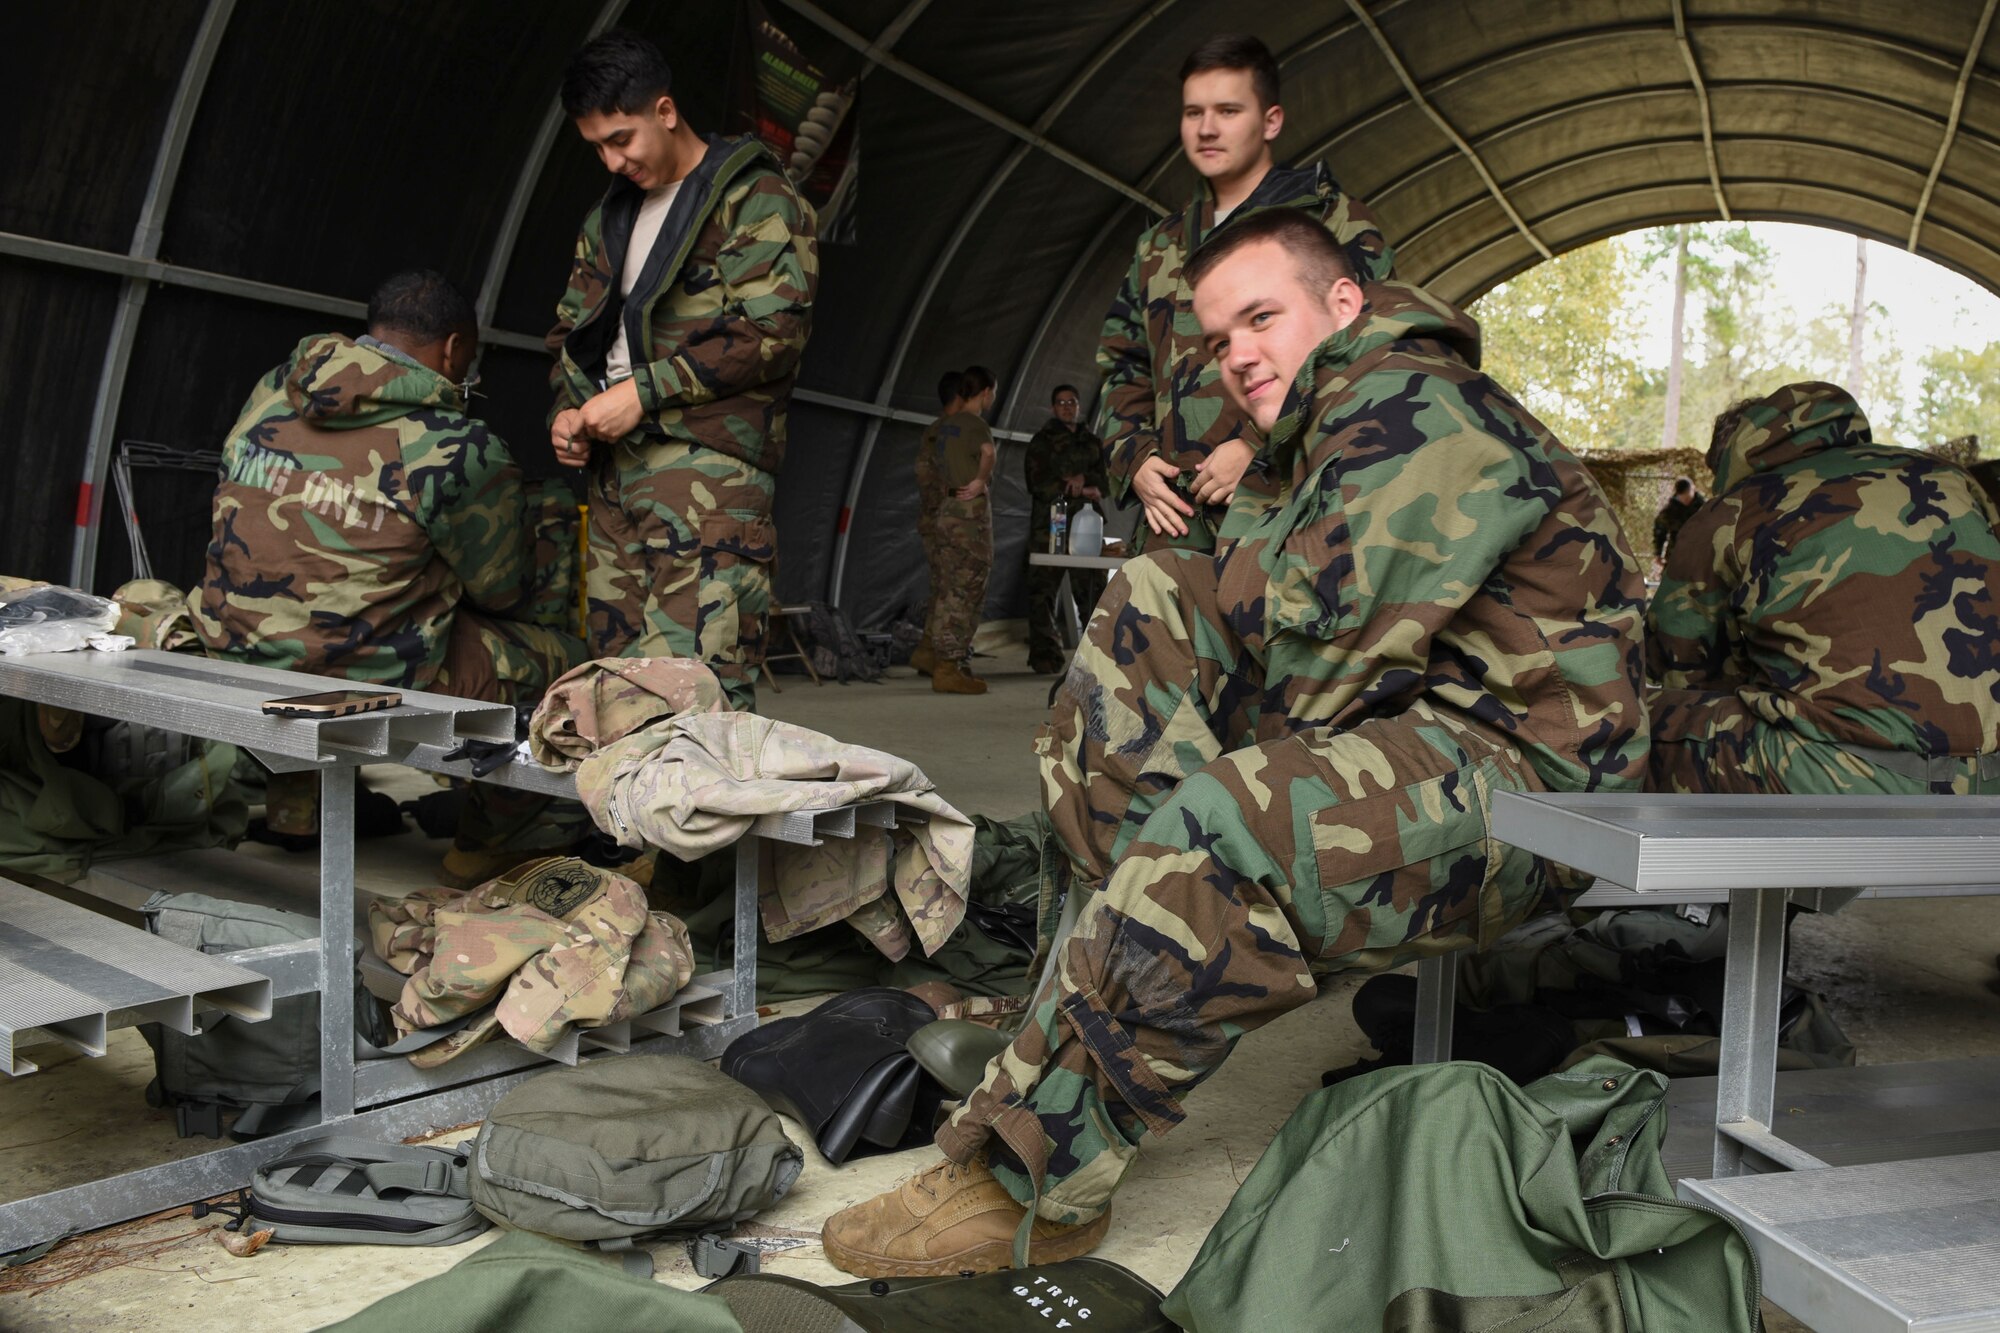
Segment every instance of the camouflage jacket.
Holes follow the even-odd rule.
[[[782,464],[789,400],[809,333],[818,273],[815,217],[766,148],[757,139],[713,136],[702,162],[682,183],[649,256],[626,254],[643,193],[621,176],[586,217],[576,247],[570,278],[546,341],[553,358],[554,412],[580,405],[598,392],[619,321],[624,320],[643,417],[629,440],[664,439],[717,450],[775,474]],[[644,265],[630,303],[620,296],[618,276],[631,261]]]
[[[577,793],[601,829],[628,847],[656,846],[688,861],[738,841],[761,815],[829,810],[874,801],[891,801],[923,819],[900,825],[885,837],[865,824],[851,838],[825,837],[818,847],[773,843],[773,870],[760,904],[767,935],[774,942],[849,918],[892,959],[907,953],[911,931],[927,956],[940,949],[964,918],[974,843],[973,824],[938,796],[931,782],[912,764],[882,752],[845,744],[803,728],[746,713],[686,713],[627,736],[587,758],[577,772]]]
[[[1086,486],[1096,486],[1107,499],[1111,492],[1105,468],[1102,442],[1085,425],[1067,426],[1052,415],[1028,442],[1024,462],[1024,477],[1030,500],[1030,527],[1037,531],[1047,531],[1051,506],[1067,498],[1064,478],[1081,473]]]
[[[1105,375],[1098,422],[1112,483],[1110,497],[1126,503],[1133,474],[1143,460],[1157,455],[1185,470],[1194,467],[1216,446],[1238,436],[1256,440],[1255,427],[1229,403],[1192,311],[1192,290],[1183,277],[1184,261],[1215,231],[1213,193],[1204,180],[1186,208],[1154,225],[1140,237],[1133,262],[1104,323],[1096,362]],[[1222,225],[1274,208],[1300,208],[1320,216],[1343,245],[1356,272],[1365,282],[1391,276],[1393,253],[1366,204],[1343,192],[1323,163],[1307,168],[1274,168]]]
[[[685,712],[717,713],[725,708],[724,690],[712,669],[699,660],[679,658],[607,658],[588,662],[567,672],[550,687],[535,710],[530,725],[529,745],[532,758],[546,766],[570,770],[598,749],[646,727]]]
[[[623,1021],[660,1007],[690,981],[695,964],[686,926],[666,913],[649,913],[644,889],[626,877],[573,858],[547,858],[525,864],[471,891],[429,888],[401,900],[376,899],[369,907],[371,942],[377,954],[409,979],[390,1015],[401,1036],[473,1016],[471,1021],[411,1055],[413,1065],[437,1066],[502,1030],[532,1050],[547,1052],[571,1025],[594,1026]]]
[[[196,631],[210,651],[255,664],[409,688],[429,688],[443,660],[455,609],[462,600],[493,614],[515,611],[530,594],[533,542],[519,471],[503,440],[465,412],[461,389],[419,364],[343,334],[310,336],[252,392],[224,445],[203,581],[188,597]]]
[[[1643,575],[1611,508],[1585,467],[1516,401],[1477,369],[1479,329],[1469,316],[1413,285],[1368,284],[1368,305],[1352,325],[1333,334],[1303,366],[1267,443],[1278,484],[1240,485],[1217,547],[1222,611],[1280,684],[1292,725],[1348,728],[1368,718],[1399,714],[1420,698],[1510,737],[1542,779],[1557,791],[1634,789],[1644,775],[1649,734],[1641,695]]]
[[[1767,721],[1816,740],[1942,756],[1986,755],[2000,749],[2000,548],[1993,505],[1968,473],[1924,453],[1875,444],[1863,412],[1845,391],[1829,383],[1791,385],[1749,407],[1737,432],[1711,448],[1716,493],[1677,534],[1648,616],[1648,658],[1653,675],[1668,688],[1734,692]]]

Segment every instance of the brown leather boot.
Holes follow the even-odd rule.
[[[938,662],[927,633],[912,652],[909,664],[921,674],[930,675],[934,673]]]
[[[906,1181],[893,1190],[835,1214],[823,1225],[822,1242],[828,1262],[857,1277],[941,1276],[996,1271],[1010,1267],[1014,1237],[1026,1212],[991,1174],[982,1157],[963,1167],[946,1160]],[[1037,1218],[1031,1237],[1029,1259],[1032,1264],[1054,1263],[1088,1254],[1100,1243],[1108,1227],[1108,1212],[1088,1223],[1067,1226]]]
[[[932,675],[932,690],[939,693],[977,695],[987,693],[987,683],[973,675],[957,662],[939,661]]]

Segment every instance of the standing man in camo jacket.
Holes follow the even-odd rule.
[[[1659,791],[1821,794],[2000,794],[2000,544],[1993,505],[1969,473],[1923,452],[1875,443],[1865,414],[1846,389],[1811,381],[1736,404],[1717,417],[1708,455],[1716,492],[1676,534],[1647,616],[1649,668],[1662,687],[1652,695],[1652,785]]]
[[[1142,506],[1144,519],[1135,532],[1138,548],[1169,546],[1212,551],[1223,509],[1258,449],[1259,435],[1245,414],[1231,404],[1203,343],[1182,266],[1193,251],[1226,225],[1274,208],[1298,208],[1320,219],[1347,251],[1349,262],[1364,282],[1390,277],[1390,256],[1371,213],[1339,188],[1325,164],[1277,168],[1271,146],[1284,126],[1276,59],[1254,35],[1224,34],[1207,39],[1182,64],[1181,136],[1184,152],[1200,178],[1187,208],[1158,222],[1140,237],[1132,264],[1103,326],[1097,363],[1105,375],[1097,428],[1105,447],[1113,500]]]
[[[711,665],[737,709],[755,708],[754,676],[763,658],[775,553],[772,513],[789,401],[808,334],[817,275],[816,220],[768,149],[754,138],[696,135],[672,97],[672,71],[656,46],[635,34],[615,29],[583,46],[572,59],[560,91],[564,110],[616,179],[583,223],[567,289],[547,341],[554,358],[551,442],[561,463],[589,470],[588,629],[597,656],[690,656]]]

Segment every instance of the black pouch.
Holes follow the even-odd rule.
[[[912,1033],[937,1019],[934,1009],[913,995],[888,987],[867,987],[836,996],[809,1014],[766,1024],[736,1039],[722,1055],[721,1071],[756,1091],[774,1109],[804,1125],[827,1160],[837,1165],[853,1157],[917,1146],[929,1138],[944,1091],[921,1069],[906,1047]]]
[[[810,1329],[823,1333],[957,1333],[976,1326],[983,1333],[1041,1333],[1063,1329],[1090,1330],[1094,1333],[1170,1333],[1175,1327],[1160,1311],[1163,1295],[1137,1275],[1109,1261],[1089,1257],[969,1277],[887,1279],[824,1287],[768,1273],[728,1277],[703,1290],[726,1301],[747,1333]]]

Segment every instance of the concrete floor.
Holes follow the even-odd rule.
[[[388,1292],[449,1267],[493,1235],[447,1249],[269,1247],[249,1260],[230,1257],[216,1240],[215,1224],[177,1212],[76,1238],[33,1266],[0,1272],[0,1329],[192,1330],[219,1327],[310,1329],[351,1314]],[[1224,1073],[1189,1100],[1190,1120],[1144,1155],[1118,1198],[1102,1256],[1128,1266],[1164,1290],[1176,1283],[1236,1188],[1298,1101],[1318,1086],[1319,1073],[1369,1053],[1350,1016],[1351,980],[1246,1040]],[[1793,977],[1824,992],[1867,1062],[2000,1054],[2000,1002],[1986,989],[2000,937],[2000,899],[1857,904],[1836,916],[1803,918],[1794,929]],[[787,676],[783,694],[763,693],[764,711],[847,740],[897,751],[919,764],[963,811],[1011,817],[1033,807],[1037,797],[1030,743],[1041,718],[1050,678],[1026,675],[1017,643],[977,665],[993,684],[986,697],[942,699],[902,668],[883,683],[815,686]],[[170,1118],[146,1107],[141,1093],[151,1074],[151,1054],[135,1033],[125,1032],[104,1059],[84,1059],[51,1047],[35,1052],[43,1072],[0,1084],[0,1198],[11,1199],[199,1151],[208,1141],[175,1139]],[[831,1167],[792,1125],[809,1163],[792,1195],[744,1231],[785,1247],[765,1259],[770,1270],[828,1283],[845,1280],[820,1254],[817,1229],[826,1215],[888,1187],[935,1158],[929,1149]],[[363,844],[359,860],[363,888],[395,894],[424,884],[441,848],[412,833]],[[701,1285],[676,1246],[656,1251],[661,1279],[679,1286]],[[429,778],[404,772],[385,775],[399,792],[416,793]],[[1803,1327],[1767,1308],[1774,1331]]]

